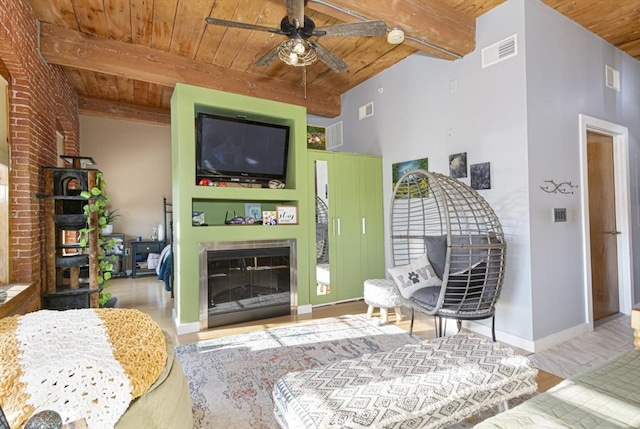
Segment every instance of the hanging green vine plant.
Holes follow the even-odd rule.
[[[97,228],[98,230],[98,268],[97,279],[99,291],[98,301],[101,307],[105,306],[111,299],[113,295],[105,290],[109,287],[108,281],[112,276],[113,264],[116,260],[116,256],[110,253],[114,248],[116,242],[112,239],[105,239],[101,231],[108,222],[106,210],[106,204],[111,198],[105,193],[106,183],[103,178],[103,173],[99,172],[96,175],[96,186],[88,191],[82,191],[80,195],[88,200],[88,203],[83,206],[84,213],[87,217],[87,226],[81,230],[80,247],[85,248],[88,246],[88,237],[90,232]],[[92,213],[97,214],[97,225],[91,225]]]

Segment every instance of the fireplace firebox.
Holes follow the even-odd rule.
[[[292,309],[296,306],[296,285],[295,240],[270,240],[266,241],[221,242],[201,243],[199,252],[200,260],[200,324],[202,329],[286,315],[291,314]]]

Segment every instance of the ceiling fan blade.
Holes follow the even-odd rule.
[[[348,64],[336,55],[318,43],[316,42],[310,42],[315,49],[319,59],[331,69],[335,72],[342,72],[348,68]]]
[[[371,36],[382,36],[386,35],[387,27],[384,21],[380,20],[376,21],[369,21],[338,24],[326,27],[315,28],[312,35],[319,36],[327,36],[335,37],[356,36],[366,37]]]
[[[277,58],[278,58],[278,53],[280,48],[280,44],[278,44],[271,50],[255,62],[255,65],[263,67],[265,67],[269,65]]]
[[[285,0],[286,8],[289,21],[296,29],[304,27],[304,0]]]
[[[222,26],[252,30],[262,31],[275,33],[282,34],[281,30],[273,28],[251,24],[243,23],[232,21],[225,20],[209,17],[208,16],[205,20],[208,24]]]

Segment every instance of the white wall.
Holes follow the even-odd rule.
[[[547,194],[538,188],[544,180],[570,181],[574,184],[580,183],[580,153],[578,115],[582,113],[628,127],[630,134],[629,142],[632,178],[636,191],[632,193],[632,219],[638,222],[637,174],[635,163],[640,142],[640,63],[592,33],[545,5],[537,2],[525,2],[527,43],[527,92],[530,171],[532,280],[534,285],[534,337],[542,337],[557,332],[558,328],[575,326],[586,321],[584,266],[582,260],[583,253],[580,191],[576,189],[573,195]],[[605,86],[605,64],[621,71],[621,93]],[[550,220],[553,207],[566,207],[568,211],[568,222],[555,224]],[[634,267],[640,266],[640,256],[636,250]],[[640,250],[636,237],[636,249]]]
[[[170,126],[153,125],[130,121],[80,115],[80,147],[82,156],[92,156],[97,163],[96,168],[102,171],[107,185],[107,191],[111,198],[109,205],[112,209],[118,209],[121,217],[114,222],[114,232],[126,233],[127,240],[139,236],[150,239],[153,227],[157,227],[163,220],[163,197],[167,197],[171,202],[171,153]]]
[[[496,314],[496,330],[529,341],[534,341],[585,322],[579,193],[572,196],[549,195],[540,189],[543,180],[579,181],[578,113],[584,113],[630,127],[631,160],[638,159],[640,80],[640,63],[538,1],[510,0],[477,19],[476,50],[461,60],[447,62],[416,54],[343,95],[343,113],[337,120],[344,121],[344,151],[379,154],[384,158],[385,207],[389,207],[391,191],[391,164],[411,159],[429,157],[430,170],[448,174],[448,155],[467,151],[468,163],[491,162],[492,189],[481,192],[498,214],[507,236],[508,260],[504,289]],[[480,57],[481,49],[514,34],[518,37],[518,56],[482,70]],[[622,71],[622,94],[607,93],[602,85],[605,61]],[[552,207],[568,207],[570,221],[560,226],[551,222]],[[358,106],[374,101],[375,116],[358,121]],[[638,222],[638,176],[632,175],[634,222]],[[635,267],[640,266],[637,224],[635,223]],[[636,286],[636,303],[640,294]]]
[[[347,151],[382,155],[384,168],[384,205],[389,208],[392,190],[391,165],[395,163],[418,158],[429,157],[429,170],[448,174],[448,156],[466,151],[468,164],[491,162],[492,190],[481,191],[500,217],[507,238],[508,260],[504,287],[496,319],[496,329],[528,340],[532,339],[531,295],[529,241],[526,130],[525,53],[490,68],[481,69],[480,48],[458,61],[450,62],[416,54],[343,95],[343,113],[345,146],[341,149]],[[477,47],[484,47],[517,33],[523,47],[524,10],[521,1],[507,4],[479,18],[477,25]],[[358,106],[374,101],[374,117],[358,121]],[[390,250],[387,244],[387,265],[391,265]],[[386,230],[388,235],[389,228],[387,215]]]

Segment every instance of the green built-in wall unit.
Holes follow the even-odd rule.
[[[368,279],[385,278],[384,243],[384,224],[382,182],[382,157],[347,153],[308,150],[308,177],[310,185],[310,194],[315,197],[314,202],[316,209],[315,228],[311,228],[310,239],[316,241],[316,253],[310,255],[310,282],[313,286],[310,299],[313,305],[352,300],[363,297],[364,281]]]
[[[200,253],[203,245],[214,243],[291,240],[295,242],[296,262],[295,303],[292,299],[292,307],[310,304],[309,268],[310,236],[309,214],[312,209],[307,174],[306,124],[306,111],[304,107],[182,84],[176,84],[171,101],[172,131],[172,177],[173,187],[175,315],[179,333],[191,332],[204,328],[203,323],[201,286]],[[290,132],[286,183],[284,189],[242,186],[217,187],[197,185],[196,172],[196,132],[195,121],[197,114],[202,112],[230,117],[241,116],[255,121],[290,126]],[[269,226],[259,225],[228,225],[224,223],[225,215],[235,213],[244,217],[245,204],[260,204],[262,210],[271,210],[280,205],[294,206],[298,208],[298,224]],[[194,211],[203,213],[207,226],[194,226],[192,216]]]

